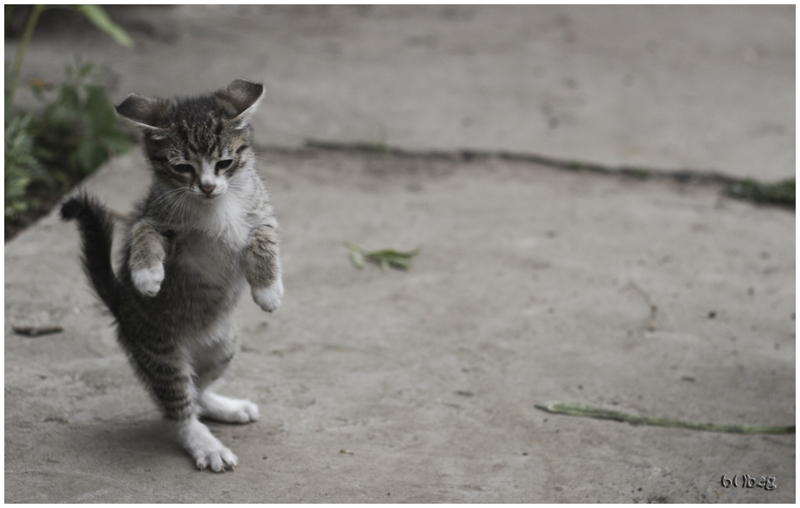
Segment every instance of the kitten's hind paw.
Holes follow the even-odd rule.
[[[267,288],[252,288],[252,295],[255,302],[266,312],[271,312],[277,309],[280,305],[284,292],[282,278],[278,278],[277,281]]]
[[[215,420],[228,423],[247,423],[257,421],[260,416],[258,406],[248,400],[228,398],[206,390],[199,399],[199,403],[202,410],[202,415]]]
[[[163,264],[160,263],[152,267],[145,269],[135,270],[131,272],[132,281],[137,290],[143,295],[153,297],[159,292],[165,275]]]
[[[179,437],[184,448],[192,455],[198,469],[203,470],[209,468],[215,472],[224,472],[226,468],[232,470],[238,463],[237,457],[215,437],[205,425],[193,417],[189,421],[182,423],[179,429]]]
[[[209,450],[199,452],[193,455],[196,461],[196,465],[201,471],[210,468],[213,472],[221,473],[228,469],[234,472],[234,468],[238,463],[238,458],[227,448],[223,446],[217,450]]]

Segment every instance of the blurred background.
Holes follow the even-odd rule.
[[[255,119],[261,144],[295,148],[313,142],[356,143],[416,150],[499,150],[579,162],[657,170],[717,171],[735,177],[774,181],[795,176],[795,6],[530,6],[370,6],[153,5],[104,7],[109,19],[100,21],[74,9],[54,8],[43,11],[18,70],[19,85],[12,106],[32,111],[43,104],[34,95],[56,90],[65,79],[64,67],[79,58],[105,73],[97,78],[111,101],[118,104],[129,92],[155,96],[193,95],[222,87],[238,76],[263,82],[268,89],[263,112]],[[6,7],[6,71],[15,60],[33,8],[28,6]],[[111,150],[123,149],[115,139],[97,141]],[[85,147],[84,159],[90,167],[94,162]]]

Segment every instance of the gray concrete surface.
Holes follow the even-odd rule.
[[[247,299],[239,307],[242,352],[222,393],[250,397],[261,406],[262,420],[248,426],[210,425],[241,459],[235,473],[199,472],[170,436],[115,343],[109,318],[92,296],[77,263],[77,232],[51,214],[5,246],[5,502],[795,502],[795,436],[717,434],[551,415],[533,408],[536,402],[559,399],[644,414],[704,422],[783,425],[795,421],[795,214],[782,209],[759,207],[721,197],[717,187],[571,172],[495,159],[462,160],[296,149],[306,138],[387,143],[411,149],[503,148],[618,164],[628,163],[612,131],[590,128],[610,122],[624,132],[625,116],[609,115],[591,90],[592,69],[611,95],[613,65],[638,67],[651,84],[631,99],[643,120],[628,132],[643,139],[641,156],[657,167],[694,166],[753,176],[794,174],[794,118],[776,105],[794,92],[794,45],[782,46],[782,33],[794,31],[792,9],[630,9],[630,17],[574,7],[533,9],[537,16],[520,17],[518,9],[438,8],[436,17],[414,8],[233,10],[182,8],[120,11],[139,44],[130,55],[73,26],[41,36],[32,51],[30,69],[55,69],[75,49],[116,62],[122,96],[129,91],[170,95],[177,90],[204,91],[243,73],[236,64],[262,61],[266,82],[276,93],[258,115],[262,173],[270,186],[282,225],[286,296],[280,311],[268,316]],[[577,78],[572,136],[540,128],[542,102],[492,109],[525,83],[512,56],[516,34],[527,21],[533,48],[550,48],[545,83],[530,96],[567,97],[561,78]],[[148,182],[140,154],[118,157],[85,183],[111,207],[124,213]],[[408,273],[352,268],[342,243],[346,238],[370,248],[422,249]],[[721,475],[775,476],[778,489],[725,489]],[[33,338],[12,334],[12,325],[61,325],[64,333]],[[669,57],[645,57],[669,47],[681,55],[687,82],[670,73]],[[714,94],[698,85],[710,64],[729,87]],[[619,53],[627,32],[618,26],[636,26],[645,50]],[[757,66],[775,93],[756,94],[745,64]],[[769,123],[784,126],[763,137],[749,128]],[[743,155],[775,173],[749,173],[755,167],[730,154]],[[723,100],[748,91],[758,102]],[[699,125],[703,110],[722,121]],[[463,112],[481,122],[460,124]],[[789,51],[791,72],[779,64]],[[243,42],[262,40],[258,52]],[[688,97],[694,107],[673,107]],[[484,136],[464,134],[478,125]],[[658,306],[653,322],[648,301]]]
[[[117,101],[131,92],[163,96],[202,93],[240,76],[263,80],[269,92],[257,124],[264,144],[300,147],[308,138],[344,142],[368,142],[413,149],[501,149],[605,164],[721,171],[734,176],[774,180],[795,175],[795,7],[787,6],[546,6],[312,7],[241,6],[119,7],[110,11],[137,41],[134,51],[119,46],[84,22],[36,35],[28,53],[24,76],[59,80],[64,66],[76,53],[106,65],[118,74]],[[16,44],[6,44],[6,59],[13,54]]]

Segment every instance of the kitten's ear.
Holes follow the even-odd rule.
[[[157,135],[158,131],[162,130],[167,126],[164,120],[167,117],[171,104],[167,101],[149,98],[135,94],[130,94],[122,103],[115,108],[118,114],[132,122],[138,126]]]
[[[243,129],[248,125],[260,102],[264,95],[264,89],[263,85],[251,82],[241,79],[237,79],[230,84],[224,91],[218,92],[217,96],[223,96],[225,100],[233,106],[236,115],[231,121],[236,126],[235,129]]]

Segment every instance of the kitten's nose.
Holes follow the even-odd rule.
[[[213,184],[207,185],[200,184],[199,187],[206,195],[209,195],[214,191],[215,187]]]

